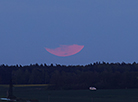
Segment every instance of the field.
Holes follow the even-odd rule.
[[[95,91],[85,90],[46,90],[44,86],[23,86],[25,87],[17,86],[19,87],[15,86],[13,90],[16,97],[18,97],[26,99],[38,99],[39,101],[40,102],[137,102],[138,100],[138,89],[123,89],[105,90],[100,90],[100,89]],[[0,86],[0,97],[4,97],[6,96],[8,87],[4,86]]]

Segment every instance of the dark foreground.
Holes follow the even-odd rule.
[[[40,102],[138,102],[138,89],[123,89],[105,90],[99,90],[95,91],[85,90],[46,90],[45,88],[41,87],[14,87],[14,94],[17,98],[18,97],[26,99],[38,99],[39,101]],[[6,96],[6,94],[8,87],[0,87],[0,97],[2,97]]]

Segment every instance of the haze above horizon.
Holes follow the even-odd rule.
[[[39,1],[37,0],[9,1],[5,0],[1,0],[0,3],[0,49],[0,65],[3,64],[13,65],[17,64],[26,65],[38,63],[39,65],[44,63],[49,64],[74,65],[84,65],[96,62],[120,62],[118,63],[124,62],[129,63],[138,62],[138,33],[138,5],[138,0],[71,0],[57,0],[59,1],[51,0],[43,0]],[[77,54],[71,56],[63,57],[55,56],[47,52],[44,47],[49,48],[56,48],[60,45],[72,45],[75,44],[82,45],[86,46]]]

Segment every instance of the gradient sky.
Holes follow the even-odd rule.
[[[44,63],[49,64],[53,63],[54,64],[70,65],[75,64],[87,65],[85,64],[93,63],[98,61],[113,62],[125,62],[127,63],[138,62],[138,0],[0,0],[0,64],[5,64],[12,65],[17,64],[26,65],[38,63],[39,64]],[[61,45],[74,45],[72,44],[84,45],[84,48],[78,53],[74,55],[67,57],[59,57],[51,54],[44,49],[46,48],[55,48]]]

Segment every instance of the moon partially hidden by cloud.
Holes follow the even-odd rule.
[[[54,49],[46,48],[45,49],[50,53],[54,55],[64,57],[73,55],[79,52],[83,49],[84,45],[79,45],[76,44],[72,45],[60,45],[60,47]]]

